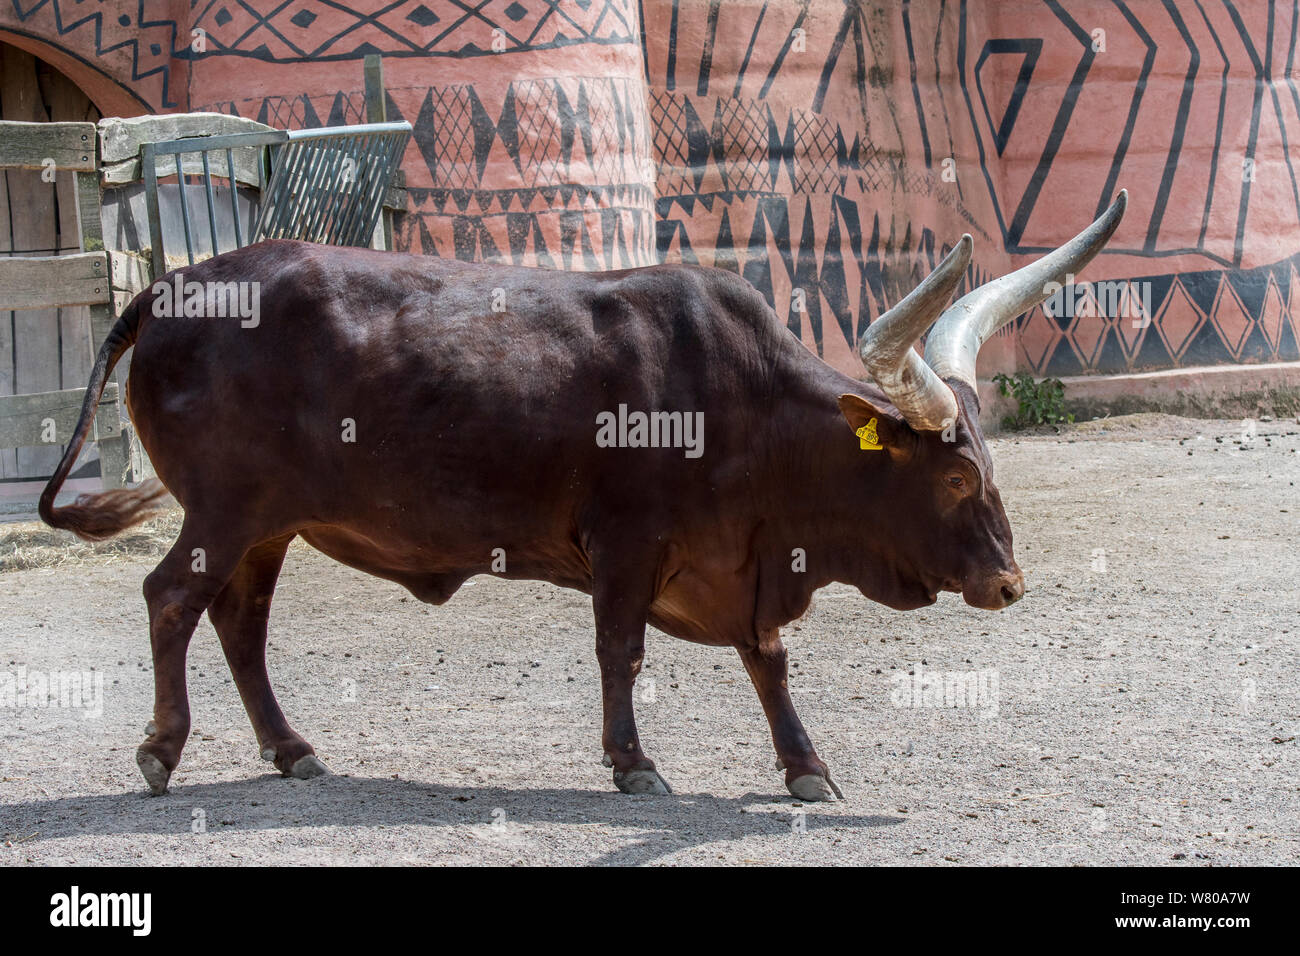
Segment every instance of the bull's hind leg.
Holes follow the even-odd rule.
[[[154,718],[146,728],[147,738],[137,750],[137,763],[153,795],[165,793],[171,775],[177,765],[190,730],[190,715],[185,672],[187,649],[198,620],[224,586],[242,557],[248,542],[236,540],[216,522],[200,523],[187,516],[176,543],[153,572],[146,577],[143,589],[149,612],[155,686]]]
[[[295,535],[289,534],[260,544],[250,549],[208,609],[209,617],[217,633],[237,687],[257,737],[262,758],[273,762],[282,773],[302,779],[314,777],[327,772],[325,765],[315,756],[313,747],[289,726],[273,693],[266,668],[266,648],[270,607],[273,593],[287,549]]]
[[[600,561],[592,561],[596,571],[593,584],[593,604],[597,636],[597,656],[601,672],[603,711],[603,743],[605,765],[613,768],[613,780],[620,791],[633,794],[671,794],[670,785],[656,772],[654,762],[642,752],[633,712],[633,686],[644,659],[644,638],[653,574],[628,574],[601,567]]]
[[[788,690],[788,654],[776,631],[760,635],[759,643],[753,648],[740,650],[741,656],[769,722],[778,760],[778,769],[785,769],[787,789],[795,796],[807,801],[829,801],[844,797],[832,779],[826,765],[818,756],[796,712]]]

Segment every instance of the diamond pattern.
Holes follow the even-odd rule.
[[[1045,315],[1041,306],[1036,306],[1021,322],[1018,332],[1018,344],[1028,365],[1037,371],[1043,369],[1063,337],[1056,322]]]
[[[1153,322],[1169,353],[1177,363],[1186,351],[1195,335],[1205,323],[1207,317],[1196,305],[1184,287],[1181,279],[1175,279],[1166,298]]]
[[[1087,367],[1095,364],[1109,330],[1114,326],[1114,321],[1101,313],[1094,290],[1089,286],[1084,294],[1075,304],[1075,314],[1067,333],[1070,342],[1083,365]]]
[[[1233,357],[1237,360],[1255,323],[1225,275],[1221,280],[1217,296],[1211,311],[1211,321]]]
[[[1286,309],[1275,279],[1270,276],[1258,324],[1275,359],[1280,349]]]

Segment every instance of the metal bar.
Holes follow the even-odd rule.
[[[164,240],[160,213],[154,144],[145,143],[141,150],[141,161],[143,165],[146,205],[150,236],[151,262],[151,277],[156,280],[165,273],[165,261]]]
[[[332,222],[332,230],[327,240],[334,244],[347,245],[347,235],[360,207],[358,198],[366,167],[362,164],[366,158],[363,138],[359,136],[351,136],[340,142],[340,150],[351,165],[351,178],[349,183],[337,183],[336,212]]]
[[[298,174],[292,181],[281,216],[277,224],[277,236],[305,238],[298,229],[293,228],[295,206],[301,207],[311,192],[317,170],[324,158],[322,151],[314,146],[306,146],[294,144],[298,147],[294,155],[294,165],[289,166],[291,170],[296,168]]]
[[[323,240],[322,230],[328,229],[332,209],[341,198],[340,185],[342,170],[346,168],[346,156],[344,151],[326,143],[322,148],[324,161],[312,195],[317,198],[314,209],[309,210],[309,218],[304,230],[304,236],[308,241],[319,242]]]
[[[366,217],[358,243],[370,244],[376,226],[382,214],[382,201],[393,171],[400,161],[400,153],[404,149],[407,139],[403,136],[388,136],[384,144],[384,162],[380,163],[375,170],[365,204]]]
[[[287,131],[283,144],[273,147],[272,167],[263,190],[258,218],[250,241],[270,237],[294,237],[316,242],[369,245],[380,214],[379,210],[394,167],[412,132],[409,122]],[[344,183],[344,169],[353,172]]]
[[[215,201],[212,183],[209,155],[207,151],[203,151],[201,155],[204,174],[205,191],[212,249],[212,253],[214,256],[220,253],[218,236],[215,214]]]
[[[374,147],[378,144],[373,142],[364,144],[364,153],[358,160],[358,168],[359,174],[364,168],[364,175],[358,176],[349,199],[349,212],[341,226],[338,242],[343,245],[357,245],[357,232],[366,217],[366,205],[370,191],[369,182],[374,176],[376,156]]]
[[[279,237],[289,237],[290,218],[296,198],[304,193],[309,181],[312,162],[314,158],[310,150],[297,144],[293,144],[281,152],[279,159],[281,165],[271,174],[274,182],[278,174],[284,177],[276,194],[277,205],[269,234]]]
[[[375,173],[375,157],[372,143],[369,137],[355,137],[353,146],[356,169],[356,177],[350,194],[347,213],[340,223],[337,242],[342,245],[354,245],[358,223],[365,218],[365,198],[368,191],[367,184]]]
[[[185,176],[183,170],[183,154],[177,153],[175,158],[177,173],[178,194],[179,198],[188,260],[189,265],[194,265],[195,261],[191,223],[189,215],[187,199],[185,193]]]
[[[204,149],[212,151],[227,149],[281,144],[288,141],[287,131],[271,130],[264,132],[255,132],[226,134],[215,136],[197,136],[151,144],[156,154],[165,155],[196,152]]]
[[[298,141],[325,138],[340,135],[369,134],[373,135],[402,132],[411,132],[413,128],[409,122],[396,122],[354,125],[350,126],[328,127],[286,131],[290,141]]]
[[[292,197],[292,190],[302,173],[297,160],[302,151],[295,145],[287,143],[276,150],[274,165],[266,188],[263,192],[263,207],[260,213],[256,239],[281,236],[281,226]]]
[[[369,237],[365,235],[365,224],[369,217],[369,204],[372,200],[373,190],[373,182],[377,177],[382,178],[382,172],[386,164],[382,150],[385,137],[378,137],[371,143],[360,144],[365,151],[365,177],[358,179],[352,200],[352,207],[339,239],[340,244],[351,245],[369,244]]]
[[[366,246],[370,244],[373,228],[371,221],[371,206],[374,202],[376,180],[384,180],[389,162],[385,146],[388,135],[377,138],[367,145],[366,168],[366,178],[358,183],[358,189],[354,200],[355,214],[348,223],[348,235],[342,241],[349,245]]]
[[[227,162],[227,169],[229,176],[229,184],[231,199],[231,205],[235,237],[236,248],[240,248],[244,245],[241,233],[241,220],[238,205],[238,186],[235,174],[232,150],[228,148],[225,151]]]
[[[328,210],[333,199],[337,198],[336,186],[342,155],[327,142],[316,147],[321,156],[307,195],[316,201],[308,207],[306,220],[302,225],[302,238],[308,241],[320,241],[318,231],[326,220]]]
[[[392,147],[389,142],[389,137],[385,137],[376,147],[364,189],[357,199],[357,203],[360,214],[352,225],[352,233],[349,244],[368,246],[371,242],[377,218],[377,199],[381,194],[391,162]]]

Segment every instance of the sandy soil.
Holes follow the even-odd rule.
[[[0,574],[0,672],[93,669],[104,677],[102,716],[68,708],[0,707],[0,861],[8,864],[113,863],[576,863],[998,863],[1294,864],[1300,860],[1300,639],[1295,538],[1300,425],[1265,421],[1244,445],[1242,424],[1140,416],[1081,425],[1062,434],[996,439],[993,452],[1030,592],[1006,612],[976,612],[950,594],[925,611],[894,613],[841,586],[823,590],[808,617],[785,630],[794,663],[791,685],[805,723],[848,798],[842,804],[801,806],[785,794],[758,703],[735,654],[651,634],[637,704],[644,744],[677,792],[668,798],[618,795],[600,763],[598,685],[588,598],[543,585],[476,578],[444,608],[425,607],[393,585],[346,570],[300,544],[291,552],[272,614],[271,669],[284,709],[335,775],[303,782],[268,773],[207,620],[191,645],[189,676],[195,731],[166,797],[149,798],[132,759],[153,699],[142,582],[154,559],[116,554]],[[908,701],[899,682],[916,669],[985,682],[972,707]]]

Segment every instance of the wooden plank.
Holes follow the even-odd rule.
[[[368,123],[379,123],[386,122],[386,99],[383,72],[382,57],[378,54],[367,54],[364,58],[363,70],[364,74],[366,119]],[[393,249],[392,214],[384,201],[371,244],[380,248]],[[386,188],[385,199],[391,187]],[[401,208],[405,209],[404,196]]]
[[[253,132],[271,132],[274,128],[244,118],[215,113],[192,113],[124,118],[107,118],[99,122],[102,182],[106,185],[122,185],[141,180],[140,147],[147,142],[160,142],[191,137]],[[233,151],[236,180],[259,189],[262,185],[258,157],[260,149],[242,148]],[[158,177],[174,176],[176,172],[175,156],[161,156],[155,164]],[[224,151],[210,155],[210,167],[214,176],[228,177]],[[186,173],[202,175],[202,160],[195,154],[185,154],[181,167]]]
[[[111,117],[101,120],[98,125],[101,161],[110,164],[138,158],[141,145],[147,142],[159,142],[196,136],[211,136],[237,133],[274,131],[272,127],[244,118],[221,113],[199,112],[193,113],[139,116],[128,118]]]
[[[119,488],[132,478],[132,460],[144,459],[144,452],[129,425],[129,416],[120,402],[105,418],[112,418],[113,425],[121,430],[121,435],[100,440],[98,448],[102,486],[106,489]],[[101,178],[95,174],[78,174],[79,217],[82,249],[104,248]],[[111,273],[118,282],[117,289],[130,290],[147,281],[147,265],[134,256],[123,253],[114,253],[109,256]],[[92,346],[96,354],[100,351],[121,307],[118,302],[119,295],[129,294],[114,291],[108,304],[91,305],[90,322]],[[114,384],[125,394],[133,348],[117,364],[113,373]],[[100,159],[102,163],[103,137],[99,141]],[[121,126],[108,123],[109,128],[121,130]]]
[[[94,358],[89,309],[83,304],[59,308],[60,372],[62,388],[81,387],[88,381]],[[38,73],[51,121],[58,123],[96,123],[101,115],[84,92],[59,71],[46,65]],[[59,170],[56,179],[59,218],[57,244],[60,255],[79,253],[81,240],[78,181],[84,179],[95,180],[93,168],[79,174]],[[98,458],[98,450],[93,445],[87,458]],[[93,152],[95,139],[93,135],[90,141]]]
[[[110,277],[107,254],[101,251],[60,256],[49,256],[0,258],[0,308],[10,310],[41,310],[63,306],[87,305],[110,302]],[[123,267],[124,276],[131,271]]]
[[[261,189],[261,173],[258,161],[258,148],[247,147],[232,150],[237,181],[247,186]],[[109,187],[129,184],[143,179],[143,172],[139,157],[123,162],[104,165],[101,171],[101,182]],[[182,158],[182,168],[189,175],[203,175],[202,159],[195,153],[186,153]],[[176,175],[175,156],[159,156],[155,164],[157,174],[160,178]],[[214,177],[224,178],[228,176],[224,152],[210,154],[210,169]]]
[[[40,307],[48,303],[52,291],[48,288],[30,297],[31,307],[14,313],[15,394],[19,395],[52,391],[62,388],[57,308]],[[6,169],[12,225],[12,256],[50,257],[57,247],[56,190],[39,169]],[[6,49],[0,86],[0,119],[37,123],[48,122],[49,116],[40,86],[35,56],[11,47]],[[41,447],[20,447],[17,453],[19,476],[24,477],[50,475],[62,454],[58,447]],[[23,263],[8,258],[3,264],[5,268],[24,269]],[[107,271],[106,259],[101,268]]]
[[[366,54],[363,63],[365,94],[365,114],[367,123],[386,123],[386,108],[382,56],[378,54]]]
[[[61,123],[0,120],[0,168],[42,170],[52,159],[55,169],[66,171],[86,171],[95,169],[94,149],[95,127],[92,123]]]
[[[25,448],[40,447],[55,453],[54,460],[56,465],[62,448],[70,439],[77,423],[87,390],[83,387],[42,393],[0,397],[0,446]],[[116,382],[108,382],[98,405],[91,441],[114,439],[121,434],[118,409],[119,388]]]
[[[12,395],[14,391],[14,369],[13,312],[0,310],[0,396]],[[0,172],[0,257],[7,257],[12,249],[12,231],[9,206],[7,176],[4,172]],[[18,478],[16,449],[0,447],[0,478]],[[6,46],[0,42],[0,77],[3,76],[4,53]]]
[[[148,258],[131,252],[110,250],[108,254],[110,263],[112,289],[114,293],[123,292],[128,293],[131,298],[150,285],[150,267]]]

